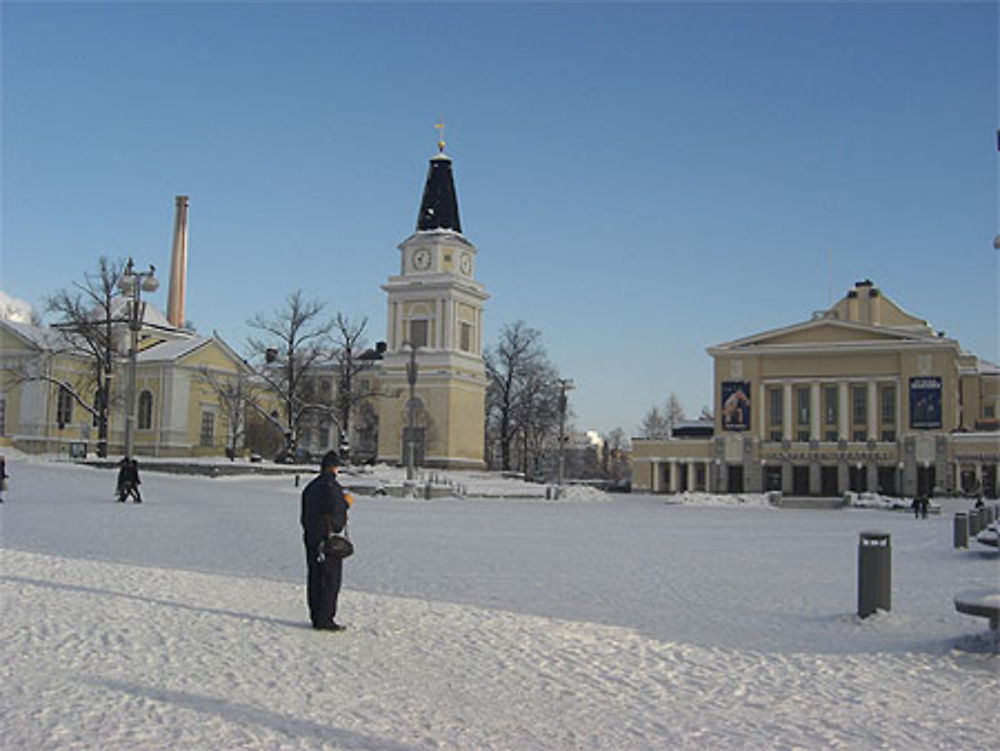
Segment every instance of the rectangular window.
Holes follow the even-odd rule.
[[[829,385],[824,387],[824,407],[825,423],[828,425],[836,425],[838,418],[838,406],[839,390],[836,385]]]
[[[865,425],[867,422],[867,385],[855,385],[851,387],[852,403],[852,421],[854,425]]]
[[[783,418],[783,394],[781,386],[774,388],[768,388],[766,392],[767,412],[768,436],[770,441],[779,442],[783,440],[783,432],[782,428]]]
[[[783,394],[781,388],[773,388],[768,390],[768,406],[769,424],[773,427],[780,427],[783,423]]]
[[[991,419],[995,417],[995,409],[994,405],[983,405],[983,417],[986,419]]]
[[[796,438],[798,442],[808,442],[810,439],[810,431],[806,430],[798,430]]]
[[[825,440],[828,442],[836,442],[838,439],[838,435],[836,430],[827,430],[825,433]]]
[[[880,390],[881,402],[881,421],[884,426],[894,426],[896,422],[896,389],[895,385],[883,385]]]
[[[215,415],[211,412],[203,412],[201,419],[200,445],[206,447],[214,445],[215,423]]]
[[[324,450],[329,447],[330,437],[330,427],[323,427],[318,430],[318,449]]]
[[[867,431],[864,429],[855,429],[852,433],[852,440],[856,442],[865,442],[867,439]]]
[[[808,426],[810,422],[810,387],[798,387],[796,390],[796,404],[797,424],[800,426]]]
[[[428,321],[424,319],[419,320],[410,320],[409,325],[410,332],[408,341],[411,345],[419,347],[426,347],[428,344]]]
[[[472,326],[468,323],[462,322],[460,325],[460,349],[465,352],[471,352],[472,346]]]
[[[0,435],[7,435],[6,426],[6,403],[5,399],[0,399]]]

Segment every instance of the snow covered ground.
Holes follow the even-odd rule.
[[[942,515],[917,522],[910,514],[876,509],[808,510],[773,509],[756,498],[608,496],[587,491],[563,501],[456,498],[427,501],[359,497],[350,520],[358,554],[347,562],[339,618],[349,629],[337,635],[307,629],[297,493],[292,477],[205,478],[144,472],[144,505],[112,503],[113,472],[16,456],[7,459],[12,485],[0,510],[2,621],[0,631],[0,749],[411,749],[998,748],[996,724],[1000,662],[985,620],[956,613],[951,599],[960,590],[1000,585],[1000,558],[987,546],[951,550],[951,516],[968,502],[942,499]],[[879,529],[892,534],[893,608],[860,622],[856,617],[858,533]],[[452,474],[472,495],[496,477]]]

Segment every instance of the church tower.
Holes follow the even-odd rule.
[[[400,272],[381,287],[387,294],[387,350],[381,368],[378,453],[379,461],[406,464],[410,444],[418,467],[483,468],[486,377],[483,356],[483,310],[489,295],[475,277],[477,248],[462,234],[451,158],[444,153],[444,141],[438,143],[439,153],[430,159],[415,232],[400,244]]]

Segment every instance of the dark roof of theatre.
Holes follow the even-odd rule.
[[[442,153],[431,158],[418,217],[417,231],[447,229],[462,233],[458,208],[457,196],[454,184],[451,158]]]

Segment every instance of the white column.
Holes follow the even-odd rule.
[[[784,440],[789,441],[793,440],[793,431],[796,418],[793,407],[792,390],[792,384],[786,382],[783,386],[783,436]]]
[[[867,402],[868,400],[867,412],[868,421],[867,428],[867,433],[869,440],[878,440],[878,434],[879,411],[878,398],[878,385],[876,381],[872,380],[867,383]]]
[[[660,461],[656,459],[651,459],[652,475],[652,485],[651,492],[656,493],[660,492],[660,479],[661,475],[660,470]]]
[[[758,437],[763,441],[766,437],[767,408],[766,401],[766,386],[763,382],[759,384],[759,398],[757,404],[756,412],[758,423]]]
[[[839,398],[838,411],[838,439],[847,441],[850,437],[849,425],[850,421],[848,391],[848,384],[845,380],[838,384],[838,394]]]
[[[405,329],[403,321],[403,306],[401,302],[397,302],[395,305],[396,327],[396,348],[400,349],[407,335]]]
[[[670,460],[670,479],[669,488],[672,493],[677,493],[679,490],[679,468],[677,460]]]
[[[821,440],[821,389],[819,382],[813,382],[810,387],[810,434],[811,440],[816,441]]]
[[[696,488],[696,463],[693,461],[689,461],[687,465],[687,486],[689,491],[694,491]]]

